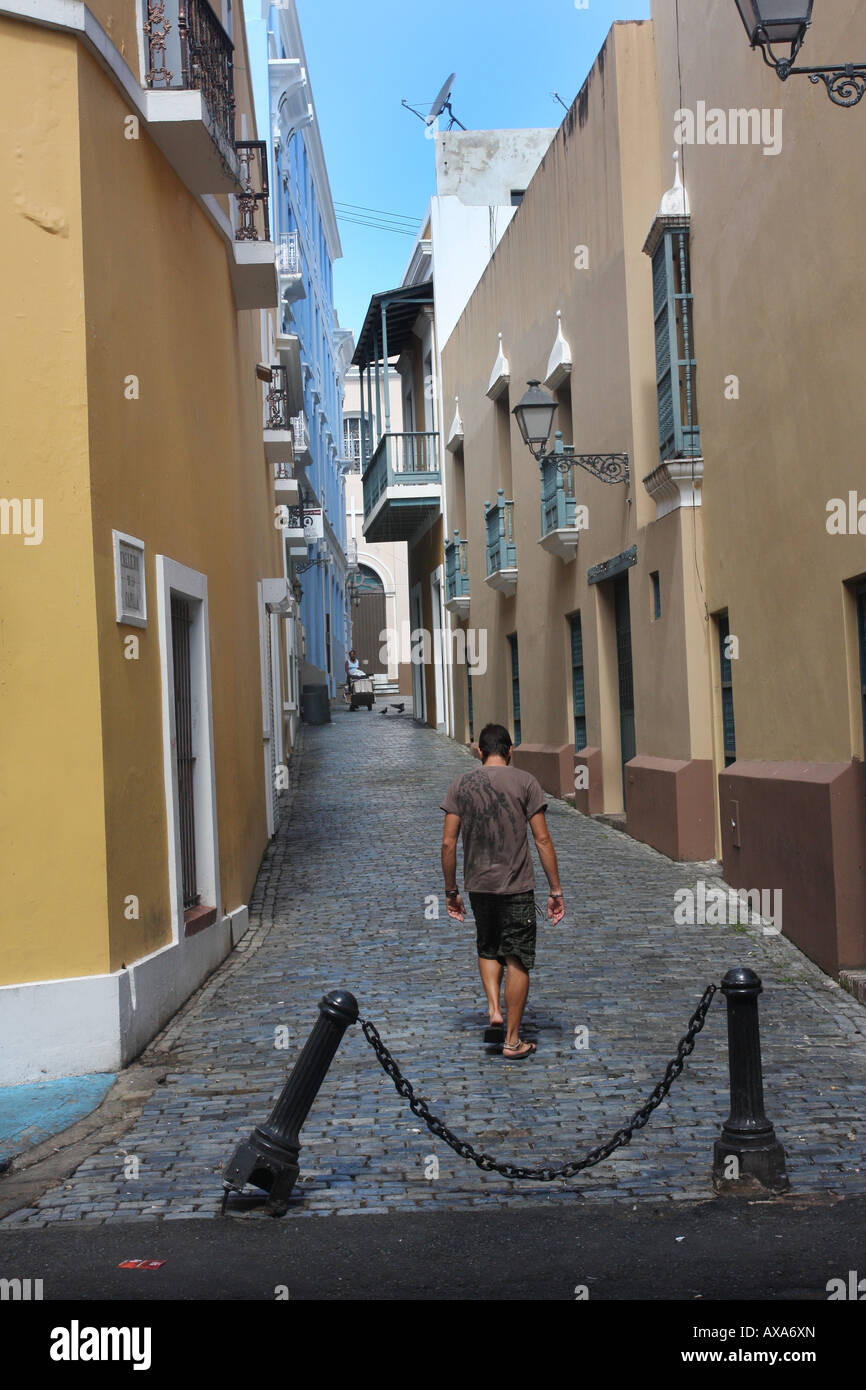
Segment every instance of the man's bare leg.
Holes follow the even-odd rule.
[[[507,970],[505,980],[505,997],[507,1017],[507,1030],[504,1048],[521,1056],[528,1050],[534,1050],[534,1044],[530,1044],[524,1049],[519,1049],[520,1036],[519,1031],[528,996],[530,979],[529,973],[515,956],[506,956]]]
[[[480,957],[478,959],[480,974],[487,998],[491,1025],[501,1025],[503,1021],[503,1015],[500,1003],[500,996],[504,966],[497,960]]]

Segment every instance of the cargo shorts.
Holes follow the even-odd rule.
[[[534,891],[510,895],[470,892],[469,898],[476,924],[477,953],[480,958],[495,959],[504,965],[507,956],[514,956],[528,972],[534,967],[535,959],[537,924],[535,908]]]

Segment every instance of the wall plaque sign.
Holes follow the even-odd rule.
[[[116,601],[116,619],[119,624],[130,625],[143,628],[147,626],[145,570],[144,566],[145,550],[144,541],[115,530],[112,532],[114,553]]]

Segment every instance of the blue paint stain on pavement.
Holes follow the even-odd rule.
[[[115,1073],[96,1073],[16,1086],[0,1087],[0,1164],[59,1132],[88,1114],[99,1105],[115,1079]]]

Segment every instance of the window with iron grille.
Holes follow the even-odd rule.
[[[587,745],[584,669],[581,616],[579,612],[569,617],[572,678],[574,733],[575,751],[581,750]]]
[[[734,714],[731,659],[728,653],[729,649],[728,642],[730,631],[728,613],[718,615],[717,622],[719,641],[724,762],[726,767],[736,761],[736,748]]]
[[[695,386],[696,360],[694,353],[688,228],[680,227],[664,233],[653,255],[652,268],[660,456],[661,460],[700,455],[700,444]]]
[[[521,730],[520,707],[518,645],[517,634],[512,634],[507,637],[510,646],[511,666],[512,702],[514,728],[513,739],[514,746],[518,746],[521,741]]]
[[[660,576],[658,571],[650,573],[652,596],[652,604],[653,620],[656,621],[661,617],[661,603]]]

